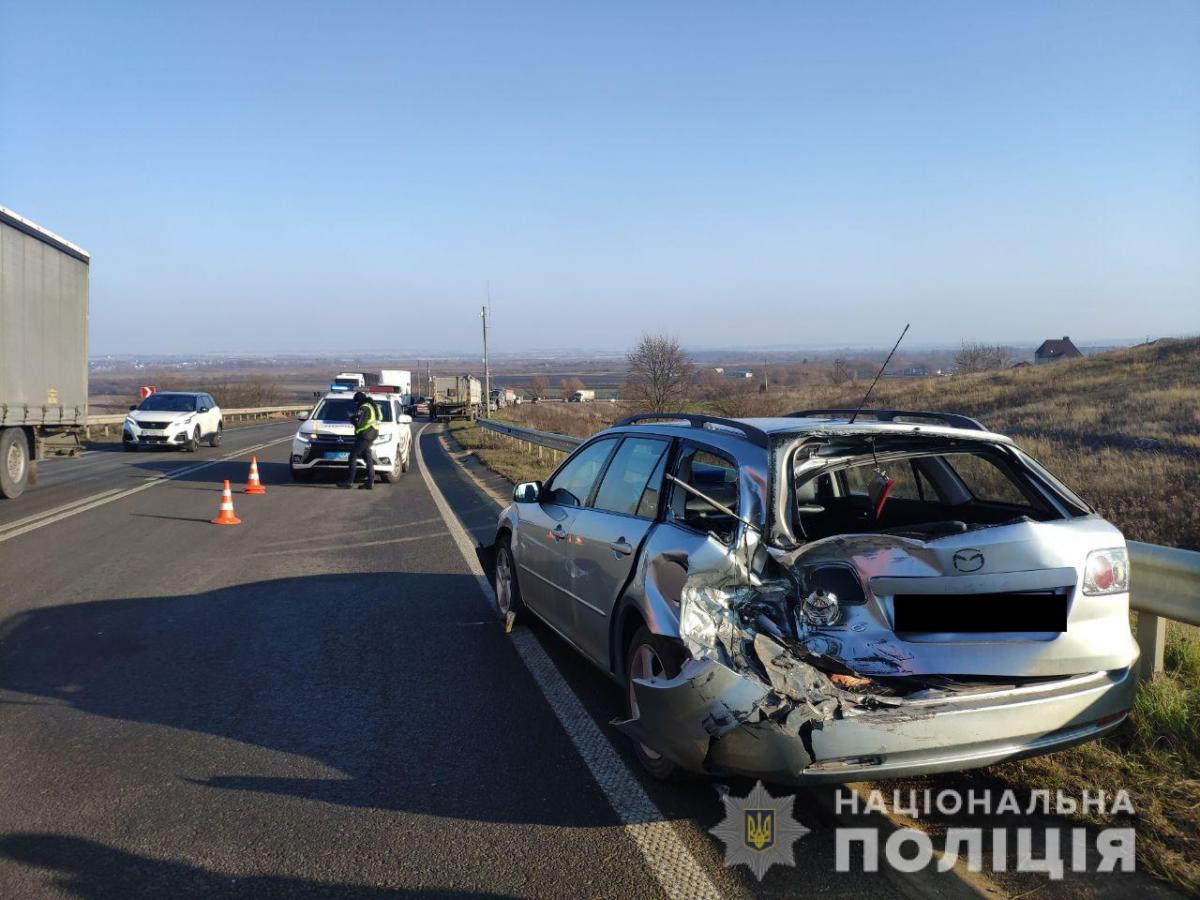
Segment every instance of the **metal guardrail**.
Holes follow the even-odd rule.
[[[1139,664],[1139,679],[1147,680],[1163,669],[1167,619],[1200,626],[1200,552],[1130,541],[1127,545],[1130,558],[1130,606],[1138,612],[1137,640],[1143,654]]]
[[[513,425],[489,419],[477,419],[477,424],[489,430],[535,445],[546,447],[565,452],[570,452],[583,442],[582,438],[550,432],[545,432]]]
[[[1163,669],[1167,619],[1200,627],[1200,552],[1130,541],[1127,545],[1130,558],[1131,583],[1130,588],[1130,607],[1138,612],[1137,639],[1141,652],[1139,679],[1147,680]],[[583,442],[582,438],[535,430],[481,418],[479,425],[517,440],[569,452]]]
[[[250,408],[222,409],[222,418],[229,419],[258,418],[279,413],[297,412],[311,409],[313,404],[294,405]],[[89,416],[87,420],[88,427],[98,426],[103,427],[122,424],[128,413],[124,413]]]

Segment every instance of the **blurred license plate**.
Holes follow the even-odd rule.
[[[326,451],[324,454],[324,458],[328,460],[339,461],[349,461],[349,451]]]

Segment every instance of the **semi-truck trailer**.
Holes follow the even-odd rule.
[[[479,415],[482,404],[482,385],[479,379],[469,375],[456,375],[452,376],[434,376],[433,381],[433,395],[429,403],[430,421],[449,421],[453,419],[468,419],[473,420]]]
[[[75,452],[88,420],[88,288],[90,255],[78,246],[7,209],[0,206],[0,497],[16,498],[36,479],[36,462],[51,452]]]

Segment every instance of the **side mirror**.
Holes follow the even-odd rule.
[[[411,424],[413,420],[412,416],[406,414],[402,414],[397,417],[397,422],[401,424]]]
[[[198,412],[201,413],[206,413],[210,411],[210,407],[206,406],[203,406],[199,408]]]
[[[296,413],[296,418],[299,420],[307,420],[310,414],[309,411],[300,411]]]
[[[518,503],[537,503],[540,497],[543,484],[539,481],[521,483],[515,486],[513,493],[513,500]]]

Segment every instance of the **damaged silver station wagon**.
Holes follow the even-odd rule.
[[[736,420],[694,415],[634,416],[591,438],[568,457],[547,482],[519,484],[498,525],[495,588],[501,613],[531,611],[627,689],[628,717],[615,725],[633,738],[642,764],[658,778],[682,770],[742,774],[779,783],[861,780],[963,769],[1056,750],[1100,736],[1123,722],[1133,701],[1136,648],[1128,623],[1128,558],[1122,534],[1013,443],[963,415],[887,410],[807,410],[786,417]]]

